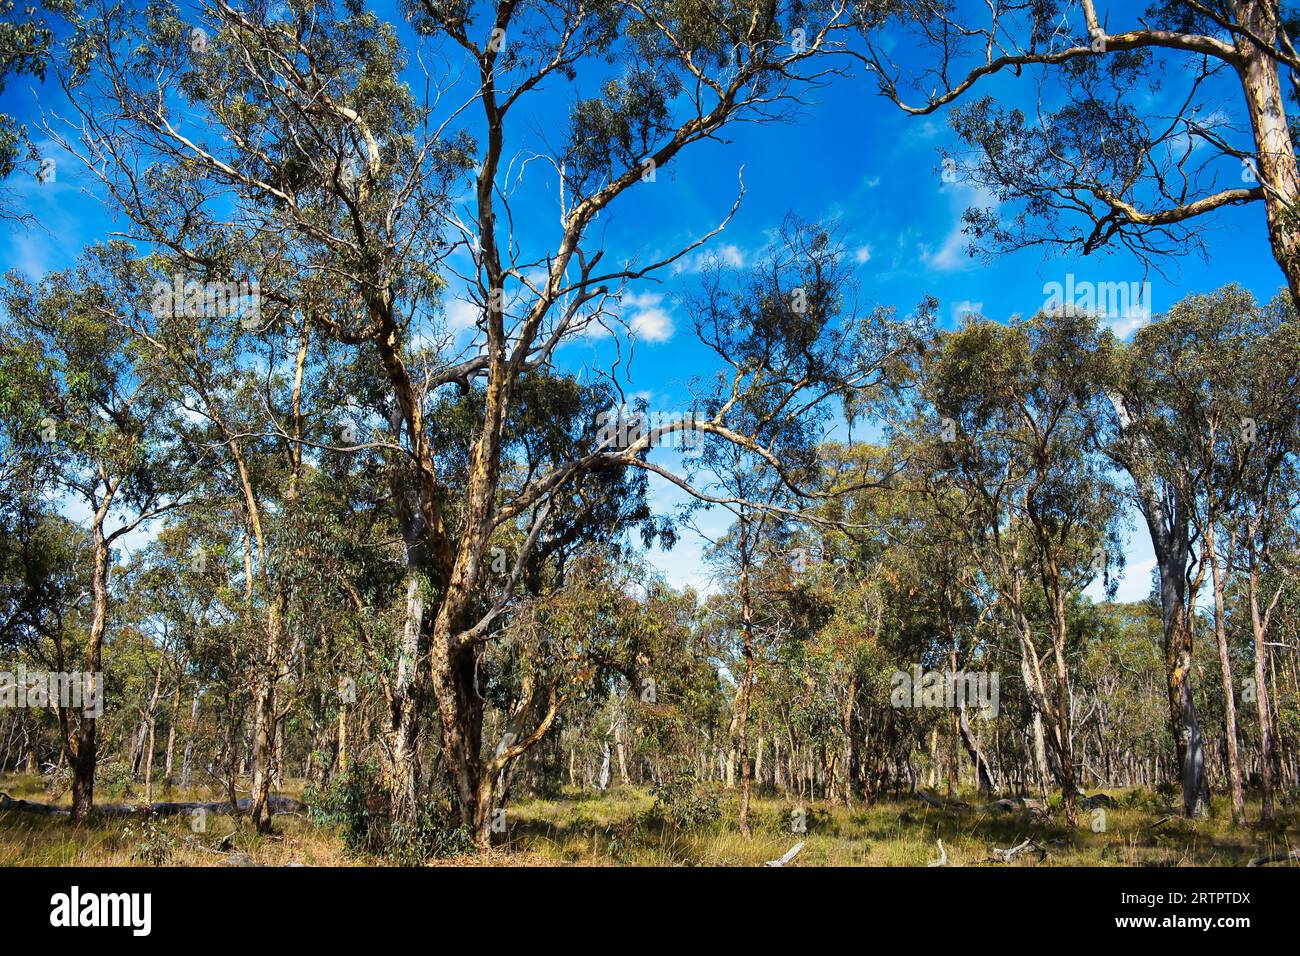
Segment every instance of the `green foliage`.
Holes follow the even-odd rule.
[[[706,826],[716,821],[720,815],[720,805],[718,795],[712,787],[698,779],[693,769],[684,769],[670,775],[650,790],[656,802],[647,813],[647,820],[652,823],[663,825],[675,830],[692,830]]]
[[[347,848],[354,853],[377,853],[382,849],[384,841],[383,805],[378,798],[379,791],[377,773],[373,764],[357,764],[322,787],[310,785],[304,794],[309,816],[315,823],[340,827]]]
[[[122,839],[135,844],[132,850],[132,858],[143,864],[153,866],[163,866],[170,862],[176,850],[176,840],[160,823],[158,816],[152,812],[148,812],[137,822],[127,824],[122,830]]]
[[[305,793],[309,816],[314,822],[339,828],[347,848],[351,853],[378,856],[395,865],[408,866],[419,865],[432,858],[452,857],[474,852],[475,844],[470,829],[454,820],[448,807],[437,801],[426,802],[418,808],[413,821],[391,819],[388,797],[373,763],[357,764],[324,787],[309,786]]]
[[[390,827],[383,855],[392,863],[405,866],[418,865],[432,858],[446,858],[460,856],[476,852],[473,835],[468,827],[453,820],[447,808],[439,803],[431,802],[421,806],[413,822],[396,821]]]
[[[125,799],[131,796],[134,791],[131,769],[123,762],[114,760],[100,764],[96,770],[96,792],[117,800]]]

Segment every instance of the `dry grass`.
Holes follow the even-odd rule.
[[[158,836],[153,842],[170,850],[167,866],[211,866],[246,857],[255,865],[281,866],[296,863],[312,866],[356,865],[364,862],[346,857],[341,841],[330,831],[316,827],[302,815],[276,815],[276,834],[264,837],[233,817],[207,814],[205,832],[195,833],[191,815],[157,817],[153,824]],[[135,818],[97,818],[73,826],[66,818],[10,811],[0,812],[0,866],[125,866],[150,865],[142,852],[141,822]],[[0,775],[0,790],[16,799],[70,806],[67,792],[55,798],[45,791],[43,778],[25,775]],[[209,801],[223,798],[208,788],[154,788],[153,801]],[[121,795],[97,795],[97,802],[143,803],[143,790],[138,788]],[[299,796],[302,785],[289,783],[285,792]]]
[[[620,788],[604,794],[565,792],[558,798],[529,800],[509,807],[507,840],[487,854],[434,862],[438,866],[552,866],[556,865],[755,866],[779,856],[801,839],[805,845],[793,866],[924,866],[939,857],[936,841],[942,839],[951,866],[1007,865],[990,862],[990,847],[1007,848],[1029,837],[1048,849],[1045,860],[1029,854],[1009,866],[1132,866],[1243,865],[1250,857],[1300,844],[1300,820],[1292,808],[1283,811],[1277,828],[1232,827],[1222,801],[1216,800],[1212,818],[1195,822],[1180,818],[1170,801],[1150,794],[1111,791],[1119,805],[1106,811],[1104,831],[1064,828],[1058,814],[1047,821],[1026,813],[936,810],[913,798],[890,798],[868,807],[847,808],[819,802],[805,805],[806,833],[790,832],[794,801],[757,797],[752,808],[753,836],[745,840],[735,826],[735,795],[724,793],[719,820],[688,832],[650,822],[651,797],[637,788]],[[277,815],[275,836],[261,836],[231,817],[208,815],[206,833],[192,833],[188,816],[158,819],[158,841],[171,848],[167,866],[224,865],[237,855],[256,865],[363,866],[376,862],[347,854],[337,833],[296,815]],[[109,818],[74,827],[66,819],[5,811],[0,814],[0,866],[145,866],[139,822]],[[0,789],[18,798],[51,802],[38,777],[0,776]],[[200,789],[156,791],[154,800],[220,799],[219,795]],[[142,799],[138,792],[120,802]],[[286,789],[300,794],[301,784]]]
[[[691,832],[679,832],[637,819],[651,801],[638,791],[616,791],[604,799],[533,801],[511,808],[511,848],[567,865],[635,865],[756,866],[780,856],[802,839],[805,847],[791,866],[924,866],[940,857],[936,841],[942,839],[950,866],[1117,866],[1242,865],[1254,856],[1300,843],[1300,820],[1293,811],[1283,812],[1279,826],[1267,830],[1233,827],[1221,802],[1209,820],[1193,821],[1180,818],[1171,803],[1153,795],[1112,790],[1120,805],[1106,810],[1104,831],[1093,832],[1089,813],[1083,814],[1085,825],[1070,831],[1057,814],[1047,821],[1028,813],[937,810],[911,797],[884,799],[869,807],[848,808],[819,802],[804,806],[806,833],[792,833],[793,801],[767,797],[754,800],[751,813],[752,838],[745,840],[735,825],[735,797],[724,798],[720,820]],[[1030,853],[1009,865],[991,861],[990,849],[1012,847],[1029,837],[1049,851],[1042,861]],[[1257,805],[1247,810],[1257,816]]]

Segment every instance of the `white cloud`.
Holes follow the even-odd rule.
[[[969,208],[985,208],[998,205],[996,197],[984,187],[960,185],[945,187],[954,221],[936,252],[927,244],[922,244],[919,251],[922,263],[928,268],[944,272],[966,270],[976,263],[966,252],[970,241],[963,231],[965,211]]]
[[[746,259],[744,251],[734,244],[723,244],[716,250],[719,257],[725,264],[736,267],[744,266]]]
[[[474,328],[481,314],[481,310],[476,304],[462,299],[457,298],[451,300],[444,305],[447,327],[450,331],[457,332]]]
[[[737,268],[743,267],[747,261],[746,252],[739,246],[729,243],[723,243],[715,246],[707,245],[682,258],[675,263],[673,268],[674,274],[697,274],[716,261],[727,267]]]
[[[865,264],[871,260],[872,256],[872,251],[870,245],[862,245],[856,249],[854,256],[855,262],[860,265]]]
[[[1117,317],[1109,319],[1106,324],[1120,340],[1128,338],[1140,328],[1148,324],[1151,320],[1151,314],[1149,309],[1136,308],[1129,308]]]
[[[966,252],[967,239],[963,233],[960,222],[952,228],[937,251],[933,251],[929,245],[921,244],[920,249],[921,260],[926,267],[940,271],[955,271],[966,268],[972,263]]]
[[[953,304],[952,311],[952,318],[954,323],[957,324],[964,322],[967,316],[983,316],[983,301],[975,302],[968,300],[962,300]]]
[[[669,340],[674,332],[675,327],[668,308],[664,305],[665,296],[659,293],[648,292],[639,294],[624,294],[621,301],[625,319],[633,334],[649,342],[661,342]]]

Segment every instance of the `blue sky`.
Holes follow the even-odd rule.
[[[1073,273],[1077,282],[1151,282],[1151,308],[1157,314],[1188,293],[1209,291],[1234,280],[1267,299],[1283,284],[1266,239],[1262,205],[1230,209],[1201,220],[1210,259],[1166,260],[1163,274],[1147,272],[1128,256],[1046,259],[1034,249],[987,262],[966,257],[960,219],[967,206],[985,199],[967,185],[942,181],[939,149],[955,145],[944,115],[908,118],[875,93],[861,75],[814,92],[796,120],[786,124],[731,126],[724,142],[706,142],[687,149],[651,183],[641,183],[600,217],[610,261],[662,257],[714,227],[732,207],[742,169],[746,196],[734,220],[706,248],[733,265],[750,264],[789,211],[811,220],[834,221],[856,269],[863,307],[883,304],[908,312],[925,294],[938,297],[945,325],[966,310],[998,320],[1035,311],[1044,303],[1044,285]],[[109,236],[115,221],[87,173],[38,134],[38,101],[51,118],[62,111],[57,87],[23,78],[10,81],[0,107],[25,122],[56,162],[55,181],[41,184],[20,173],[8,184],[13,202],[34,214],[39,226],[0,222],[0,266],[34,275],[70,265],[84,245]],[[623,316],[639,333],[624,385],[647,399],[652,411],[684,408],[690,378],[710,372],[709,352],[695,340],[679,298],[695,281],[698,254],[653,281],[632,286],[622,304]],[[587,75],[575,87],[558,78],[533,100],[522,103],[508,154],[518,158],[556,138],[569,104],[581,93],[590,95],[601,77]],[[516,188],[515,201],[523,223],[536,226],[537,255],[555,238],[557,188],[539,169]],[[700,559],[702,542],[689,531],[674,551],[651,555],[669,582],[707,588],[709,572]],[[1133,524],[1120,599],[1143,598],[1150,589],[1151,552],[1144,527]],[[607,360],[614,344],[593,337],[564,347],[560,360],[575,369]],[[656,506],[670,511],[683,494],[652,476]],[[446,310],[452,324],[464,324],[467,308],[452,291]],[[715,512],[697,521],[707,534],[720,534],[728,518]],[[1133,333],[1134,320],[1115,316],[1114,327],[1125,338]],[[1003,83],[987,91],[1023,97],[1023,89]],[[657,459],[670,464],[671,452],[657,452]]]

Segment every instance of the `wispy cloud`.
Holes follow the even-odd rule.
[[[675,275],[698,274],[715,262],[734,268],[742,268],[749,259],[744,249],[734,244],[724,243],[714,246],[706,246],[682,258],[674,264],[673,271]]]
[[[918,246],[922,264],[928,269],[943,272],[962,271],[974,265],[974,260],[967,253],[969,239],[964,232],[964,214],[969,207],[984,208],[997,205],[996,197],[984,188],[950,184],[945,186],[945,191],[948,195],[952,216],[950,228],[937,249],[930,244],[923,243]]]

